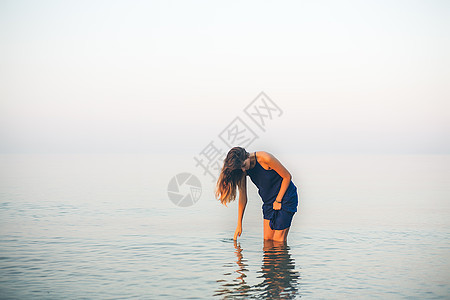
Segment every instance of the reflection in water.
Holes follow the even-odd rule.
[[[242,253],[242,249],[239,243],[235,239],[234,246],[236,250],[235,253],[237,257],[237,261],[234,263],[223,265],[227,269],[230,267],[234,269],[237,263],[238,267],[235,271],[235,273],[227,272],[222,275],[229,276],[238,276],[232,280],[232,283],[227,282],[227,280],[222,279],[216,281],[221,284],[221,288],[217,290],[214,296],[222,296],[225,298],[231,297],[236,298],[249,298],[251,295],[251,286],[247,285],[246,279],[247,275],[244,273],[248,271],[246,261],[243,257]]]
[[[264,247],[263,264],[260,273],[263,273],[259,278],[264,278],[263,282],[256,285],[260,296],[264,298],[277,299],[291,299],[295,298],[298,289],[297,289],[299,274],[295,269],[295,263],[289,252],[289,247],[286,242],[275,242],[271,240],[264,240]]]
[[[263,255],[262,266],[258,278],[263,278],[262,282],[255,285],[250,285],[245,281],[248,273],[248,265],[243,257],[241,244],[234,240],[235,252],[237,259],[235,263],[223,265],[228,269],[230,267],[236,268],[236,263],[238,267],[233,273],[229,272],[224,273],[225,276],[231,276],[234,278],[231,283],[226,280],[216,280],[221,285],[213,296],[221,296],[224,298],[242,298],[293,299],[297,296],[299,274],[295,269],[295,262],[289,252],[289,247],[286,242],[276,242],[269,240],[264,240]]]

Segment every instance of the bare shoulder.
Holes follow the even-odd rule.
[[[256,154],[259,162],[267,163],[275,157],[270,153],[265,151],[257,151]]]
[[[265,151],[257,151],[256,153],[258,161],[263,167],[264,168],[268,170],[273,169],[273,161],[276,160],[274,156],[270,153]]]
[[[274,170],[281,176],[284,178],[291,178],[291,174],[289,172],[283,165],[275,156],[268,152],[264,151],[259,151],[257,152],[258,160],[259,160],[265,165],[267,170],[273,169]]]

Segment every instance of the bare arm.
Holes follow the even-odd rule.
[[[239,189],[239,195],[238,216],[238,222],[234,237],[235,241],[239,235],[240,236],[242,232],[242,223],[243,217],[247,202],[247,185],[246,176],[245,172],[243,177],[238,185]]]

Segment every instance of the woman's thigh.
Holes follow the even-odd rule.
[[[264,227],[263,225],[264,233],[264,239],[268,239],[272,240],[275,232],[276,231],[271,229],[269,224],[270,222],[270,220],[266,219],[264,219]]]
[[[273,230],[275,231],[273,236],[273,240],[276,241],[286,241],[287,239],[287,237],[290,227],[287,228],[282,230]]]
[[[264,239],[268,239],[276,241],[284,241],[287,239],[287,235],[290,227],[287,228],[282,230],[273,230],[271,229],[269,224],[270,222],[270,220],[266,219],[264,219]]]

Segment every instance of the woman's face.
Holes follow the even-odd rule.
[[[244,172],[250,168],[250,158],[247,158],[243,163],[241,168],[243,172]]]

